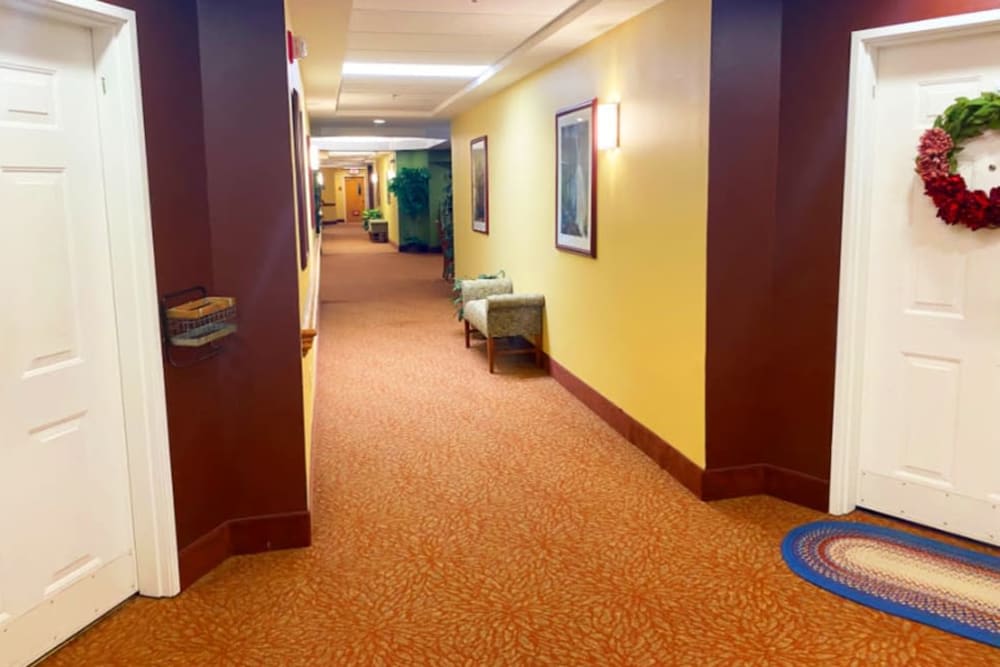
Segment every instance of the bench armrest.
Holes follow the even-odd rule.
[[[544,306],[545,300],[544,295],[538,294],[506,294],[502,295],[492,295],[487,298],[488,310],[495,310],[512,309],[526,307],[535,307],[540,308]]]

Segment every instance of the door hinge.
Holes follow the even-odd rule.
[[[877,86],[873,84],[871,94],[872,92],[872,98],[875,99],[876,97],[877,90]]]
[[[107,86],[106,79],[105,77],[101,77],[101,81],[102,91],[104,95],[107,95]]]

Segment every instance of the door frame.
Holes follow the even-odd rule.
[[[98,111],[121,374],[138,591],[144,596],[170,597],[181,592],[167,424],[165,392],[152,233],[135,12],[95,0],[0,0],[1,6],[92,29],[98,92]]]
[[[988,10],[853,32],[851,40],[850,77],[838,318],[829,510],[833,514],[846,514],[857,507],[860,457],[860,435],[865,347],[867,327],[865,310],[869,285],[869,223],[872,167],[874,154],[875,94],[879,50],[885,47],[1000,31],[1000,10]]]

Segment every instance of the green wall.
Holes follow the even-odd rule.
[[[405,168],[424,168],[429,170],[431,176],[429,186],[429,213],[419,216],[409,216],[400,211],[400,247],[404,248],[408,245],[420,244],[434,250],[440,249],[440,240],[437,225],[437,218],[451,166],[451,157],[450,150],[422,151],[396,151],[396,164],[397,170]]]
[[[418,244],[430,245],[429,222],[429,215],[412,216],[400,210],[399,216],[400,220],[400,238],[399,243],[401,249],[409,245]],[[397,171],[406,168],[429,168],[429,160],[428,151],[397,151],[396,160]]]
[[[450,150],[441,150],[429,151],[429,169],[431,174],[429,195],[430,201],[430,215],[432,247],[439,248],[441,244],[438,223],[440,209],[445,193],[445,188],[450,177],[451,169],[451,154]]]

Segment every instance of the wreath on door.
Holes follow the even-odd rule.
[[[983,92],[980,97],[973,99],[961,97],[936,118],[934,125],[921,136],[916,161],[916,170],[925,184],[925,194],[931,198],[937,209],[937,217],[950,225],[962,225],[973,230],[984,228],[1000,228],[1000,187],[994,187],[988,193],[982,190],[970,190],[965,180],[957,171],[957,155],[968,141],[978,137],[988,130],[1000,130],[1000,94]]]

